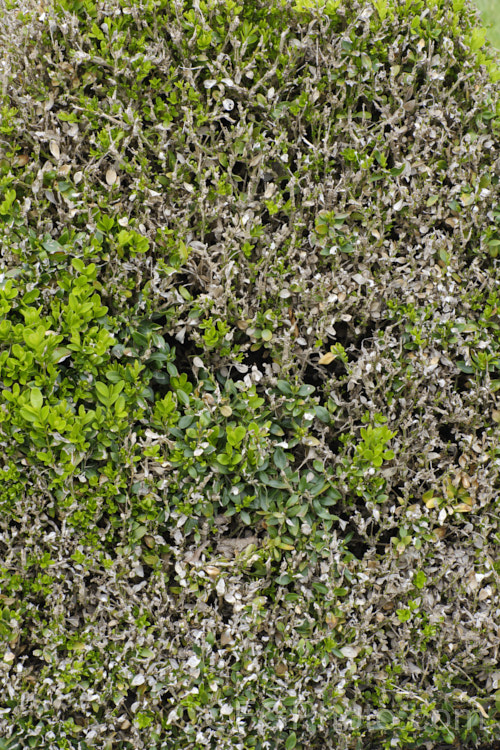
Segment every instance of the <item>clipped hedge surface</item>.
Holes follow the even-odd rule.
[[[499,739],[499,431],[500,69],[472,6],[459,2],[329,2],[319,10],[307,3],[159,0],[137,3],[66,0],[51,5],[11,2],[0,9],[2,116],[0,126],[0,443],[4,457],[0,497],[0,630],[4,650],[0,671],[0,748],[407,748]]]

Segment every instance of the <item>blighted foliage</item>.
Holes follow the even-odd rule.
[[[498,610],[499,374],[500,119],[498,72],[470,6],[456,3],[310,3],[159,0],[137,3],[66,0],[55,5],[4,5],[0,22],[2,93],[0,205],[1,260],[0,293],[0,439],[5,459],[2,484],[0,632],[3,642],[1,735],[35,747],[116,747],[376,748],[498,736]]]

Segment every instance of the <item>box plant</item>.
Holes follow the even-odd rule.
[[[1,76],[0,161],[0,508],[1,747],[55,748],[387,748],[498,740],[497,639],[499,442],[498,371],[499,65],[473,6],[461,0],[349,2],[199,0],[152,0],[147,2],[59,0],[39,6],[17,0],[0,9]]]

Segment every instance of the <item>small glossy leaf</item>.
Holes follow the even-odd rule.
[[[273,459],[275,466],[279,469],[284,469],[288,462],[284,450],[279,446],[274,453]]]
[[[277,386],[281,393],[282,393],[287,396],[292,396],[292,390],[290,386],[286,381],[282,380],[278,380],[277,382]]]
[[[43,396],[41,392],[38,388],[32,388],[30,394],[30,401],[33,408],[37,410],[41,409],[43,402]]]
[[[314,407],[314,411],[319,420],[325,424],[329,424],[331,420],[331,416],[329,411],[323,406],[318,405]]]
[[[282,574],[276,578],[276,583],[279,585],[285,585],[289,584],[292,580],[292,577],[288,574]]]
[[[108,386],[100,381],[97,381],[95,385],[97,393],[101,400],[103,399],[107,400],[109,397],[109,390]]]
[[[297,394],[301,397],[305,397],[310,395],[315,392],[315,388],[313,385],[307,384],[303,384],[300,388]]]

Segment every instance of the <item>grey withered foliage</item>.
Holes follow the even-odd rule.
[[[388,748],[497,737],[500,700],[498,661],[499,325],[500,73],[468,2],[331,2],[318,8],[313,3],[156,0],[145,2],[66,0],[56,3],[4,2],[0,8],[2,119],[0,126],[0,443],[5,458],[0,496],[0,635],[2,639],[0,732],[10,747],[257,748]]]

